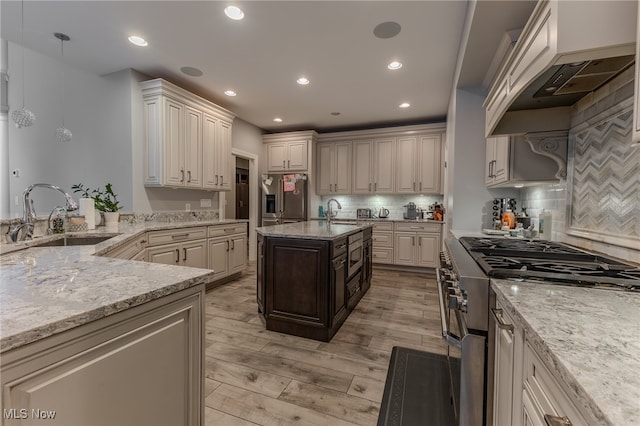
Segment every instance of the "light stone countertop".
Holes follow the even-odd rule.
[[[556,378],[566,384],[572,399],[581,411],[587,411],[602,424],[619,426],[637,424],[640,414],[640,336],[637,331],[640,320],[640,294],[627,291],[607,290],[549,284],[532,281],[519,282],[508,280],[492,279],[492,288],[517,325],[523,329],[532,346]]]
[[[405,219],[401,217],[377,218],[362,218],[344,217],[338,216],[333,219],[333,221],[342,222],[346,221],[353,222],[369,222],[374,223],[385,222],[422,223],[426,223],[443,224],[447,221],[438,221],[431,219]],[[326,217],[313,217],[308,220],[313,221],[322,221],[326,220]]]
[[[32,241],[13,244],[0,244],[0,353],[38,340],[196,285],[209,283],[213,278],[213,270],[159,264],[100,257],[101,254],[118,247],[144,232],[149,231],[245,222],[241,220],[208,221],[120,223],[116,230],[98,226],[97,230],[66,235],[116,235],[111,239],[93,246],[45,247],[29,247],[34,244],[62,237],[66,234],[36,238]]]
[[[369,224],[358,224],[354,223],[353,225],[335,224],[327,225],[326,221],[309,221],[305,222],[301,222],[255,228],[260,235],[269,237],[292,238],[305,239],[328,240],[334,240],[365,229],[373,226]]]

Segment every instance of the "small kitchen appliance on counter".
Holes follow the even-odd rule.
[[[381,207],[379,211],[378,216],[380,218],[388,218],[389,214],[389,210],[383,207]]]
[[[367,208],[361,208],[357,209],[357,219],[365,219],[372,218],[372,213],[371,209]]]
[[[409,204],[402,206],[404,207],[403,218],[406,219],[417,219],[419,215],[419,212],[417,208],[415,203],[411,202],[407,203]]]

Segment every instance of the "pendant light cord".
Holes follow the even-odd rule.
[[[22,67],[22,96],[23,100],[22,104],[23,110],[25,106],[25,81],[24,83],[25,78],[24,57],[24,0],[21,0],[21,33]]]

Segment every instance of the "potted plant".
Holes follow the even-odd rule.
[[[105,225],[108,226],[117,224],[119,220],[119,211],[122,207],[117,199],[117,195],[113,191],[112,184],[108,183],[105,185],[105,189],[103,192],[100,188],[92,190],[80,183],[71,187],[76,192],[80,192],[82,196],[92,198],[94,203],[95,209],[103,213],[105,220]]]

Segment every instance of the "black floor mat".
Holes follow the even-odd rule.
[[[455,416],[451,398],[449,374],[446,356],[400,347],[393,347],[377,426],[422,426],[433,425],[442,426],[455,425]]]

